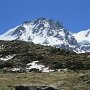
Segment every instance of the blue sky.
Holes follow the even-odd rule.
[[[33,20],[37,18],[42,17],[48,18],[60,21],[65,27],[67,29],[73,32],[79,32],[77,31],[84,30],[90,28],[90,0],[0,0],[0,34],[2,34],[8,30],[9,29],[13,28],[18,25],[28,20],[28,21]]]

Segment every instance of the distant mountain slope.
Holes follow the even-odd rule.
[[[90,29],[87,30],[78,32],[78,33],[73,34],[78,43],[80,48],[82,51],[83,52],[90,52]]]
[[[83,31],[81,31],[79,32],[74,34],[74,36],[78,43],[79,42],[85,41],[90,42],[90,29],[87,30]]]

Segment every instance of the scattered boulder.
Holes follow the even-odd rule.
[[[39,69],[33,68],[28,71],[30,72],[35,72],[39,73],[40,72]]]
[[[84,82],[87,84],[90,84],[90,80],[88,80]]]
[[[14,89],[17,90],[30,90],[29,87],[23,86],[18,86]],[[33,89],[32,88],[32,90],[33,90]]]
[[[17,86],[16,85],[15,90],[59,90],[57,88],[46,86]]]

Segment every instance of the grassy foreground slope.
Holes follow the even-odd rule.
[[[61,72],[45,73],[14,73],[0,74],[0,90],[15,90],[15,86],[24,84],[25,85],[51,85],[55,86],[59,88],[59,90],[90,90],[90,83],[86,83],[88,82],[89,79],[90,81],[90,70],[86,71],[88,70],[85,71],[73,72],[74,71],[70,72]]]

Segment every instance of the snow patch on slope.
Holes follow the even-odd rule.
[[[0,58],[1,61],[6,61],[11,59],[16,55],[14,54],[12,55],[8,55],[4,57]]]
[[[79,49],[80,47],[79,53],[81,53],[90,52],[90,29],[87,30],[78,32],[79,33],[74,33],[73,35],[77,41],[78,43]]]
[[[45,67],[44,65],[39,64],[39,61],[33,61],[32,63],[28,63],[26,67],[27,72],[28,71],[32,69],[37,69],[42,72],[50,72],[55,70],[50,70],[49,67]]]
[[[18,26],[14,28],[9,30],[5,33],[2,35],[0,35],[0,40],[14,40],[18,37],[14,36],[16,35],[12,36],[12,35],[19,26]]]

